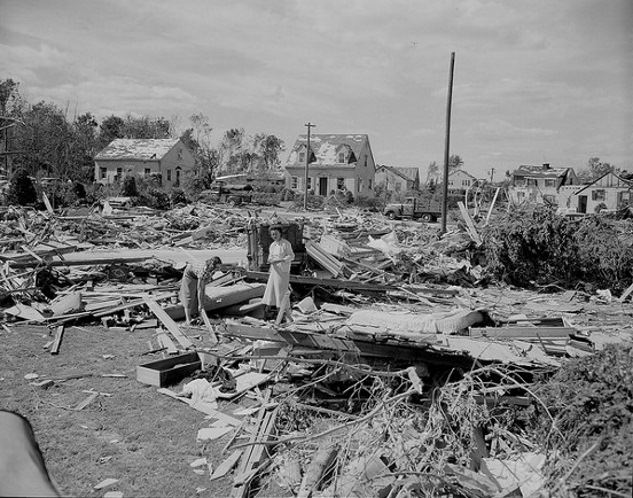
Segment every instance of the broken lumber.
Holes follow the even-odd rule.
[[[484,338],[494,340],[514,340],[519,339],[527,341],[533,341],[553,339],[566,339],[571,335],[575,335],[578,331],[572,327],[549,327],[541,326],[535,327],[519,326],[513,327],[471,327],[468,335],[472,338]]]
[[[58,354],[62,339],[64,330],[64,325],[59,325],[61,326],[58,326],[55,333],[55,337],[52,345],[50,351],[51,354]]]
[[[173,335],[183,348],[187,349],[193,347],[193,343],[186,335],[182,333],[180,329],[176,323],[155,300],[145,296],[143,299],[146,304],[154,314]]]

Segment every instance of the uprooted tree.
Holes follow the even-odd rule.
[[[542,205],[531,208],[514,207],[499,217],[493,225],[485,227],[481,233],[484,240],[484,250],[487,267],[499,280],[512,284],[527,287],[539,285],[556,285],[566,288],[589,285],[621,292],[633,282],[633,239],[623,225],[630,226],[630,221],[595,215],[573,220],[557,214],[553,208]]]

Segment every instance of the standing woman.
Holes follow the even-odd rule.
[[[289,284],[291,263],[295,256],[290,242],[282,237],[281,227],[274,225],[268,230],[273,240],[269,249],[268,263],[270,264],[269,277],[262,301],[266,307],[266,316],[273,308],[284,309],[284,313],[288,318],[290,311],[290,289]]]
[[[205,289],[207,284],[211,279],[216,267],[222,263],[219,257],[216,256],[203,262],[193,263],[188,264],[185,269],[182,278],[179,296],[184,309],[187,326],[191,324],[191,318],[204,310],[204,303]]]

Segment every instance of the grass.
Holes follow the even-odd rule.
[[[107,491],[119,490],[126,496],[144,497],[177,496],[196,496],[199,489],[206,488],[199,496],[226,496],[233,485],[229,478],[210,483],[208,471],[205,475],[197,475],[189,464],[197,458],[205,457],[216,467],[227,457],[220,452],[230,436],[225,436],[212,445],[195,442],[198,428],[210,426],[204,414],[156,392],[156,388],[136,382],[136,366],[160,358],[160,353],[143,356],[154,333],[154,329],[144,329],[133,332],[114,332],[102,327],[66,327],[59,354],[52,355],[42,348],[51,338],[46,327],[15,326],[8,331],[0,329],[0,408],[19,412],[29,419],[52,476],[64,496],[101,496]],[[57,382],[47,389],[34,387],[23,377],[31,373],[39,374],[38,380],[76,376],[80,378]],[[90,395],[83,390],[92,390],[112,396],[101,395],[80,412],[73,409]],[[116,484],[101,490],[94,490],[94,486],[106,478],[120,479]],[[99,377],[108,373],[126,374],[125,378]],[[206,337],[196,343],[204,346]]]

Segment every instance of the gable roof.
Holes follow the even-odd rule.
[[[575,192],[576,195],[592,187],[609,188],[607,187],[616,188],[626,188],[631,189],[633,186],[633,181],[628,180],[621,177],[616,174],[612,171],[610,171],[590,183],[579,190]]]
[[[160,160],[181,140],[177,138],[175,139],[115,139],[99,153],[95,156],[95,160]]]
[[[338,164],[337,151],[341,145],[347,145],[357,159],[363,146],[368,142],[368,134],[311,134],[310,147],[315,157],[315,162],[323,164]],[[307,134],[299,135],[290,153],[287,164],[293,164],[297,162],[297,156],[300,149],[307,146]]]
[[[474,180],[478,179],[477,178],[471,174],[466,171],[462,169],[458,168],[459,169],[455,169],[449,173],[449,177],[455,174],[460,173],[464,174],[465,176],[469,177]]]
[[[384,169],[389,171],[403,179],[407,181],[416,181],[416,175],[419,175],[419,171],[418,168],[392,167],[394,166],[380,165],[382,166],[377,167],[377,170]]]

